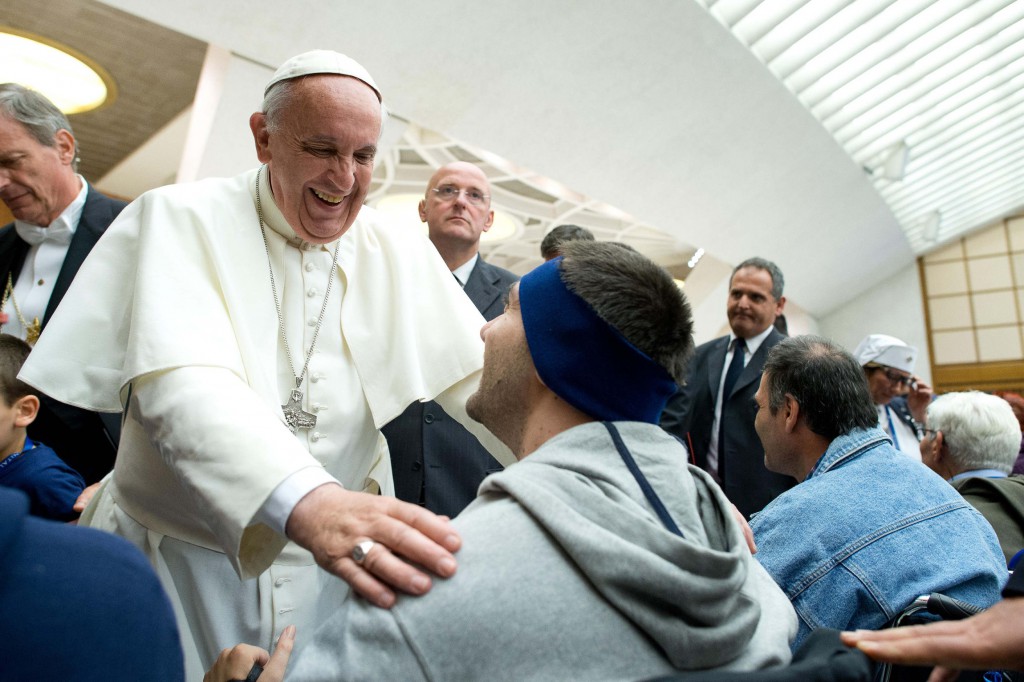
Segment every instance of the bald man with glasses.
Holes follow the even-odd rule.
[[[454,517],[475,498],[480,483],[487,475],[502,470],[501,466],[473,435],[447,414],[436,402],[413,403],[398,417],[382,429],[390,448],[396,495],[401,500],[418,504],[437,514]],[[429,238],[456,279],[486,321],[501,315],[507,290],[519,278],[512,273],[484,261],[479,253],[480,237],[493,226],[494,214],[490,202],[490,186],[483,171],[471,163],[455,162],[439,168],[431,178],[418,208],[420,220],[427,224]]]

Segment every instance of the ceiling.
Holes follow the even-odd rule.
[[[1024,206],[1024,2],[1017,0],[860,0],[853,2],[786,0],[698,0],[751,51],[811,112],[865,171],[895,214],[912,247],[919,255],[941,242],[1002,217]]]
[[[627,241],[684,277],[697,247],[708,252],[697,272],[759,255],[776,261],[786,274],[788,297],[813,315],[822,316],[912,263],[916,255],[1021,208],[1023,200],[1019,71],[1020,1],[663,0],[550,3],[546,0],[488,3],[452,0],[441,5],[400,0],[374,3],[297,1],[254,8],[241,0],[155,2],[151,0],[4,0],[6,24],[59,40],[102,63],[118,82],[119,98],[107,108],[72,118],[83,148],[83,174],[96,179],[186,110],[192,100],[208,42],[271,70],[290,55],[316,47],[335,48],[359,59],[374,75],[391,110],[408,125],[398,141],[381,155],[371,202],[389,193],[421,193],[432,168],[452,159],[478,160],[492,178],[495,204],[515,217],[517,238],[482,246],[487,257],[520,273],[539,261],[538,244],[547,228],[564,221],[592,227],[603,238]]]
[[[76,0],[3,0],[0,25],[31,33],[73,48],[103,66],[113,78],[117,87],[116,97],[106,107],[69,117],[80,148],[79,172],[90,181],[96,181],[156,133],[162,127],[192,103],[206,50],[204,42],[97,2]]]

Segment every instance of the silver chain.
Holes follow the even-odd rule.
[[[326,309],[337,265],[340,243],[336,245],[333,256],[333,260],[329,276],[327,288],[314,332],[310,348],[306,355],[301,374],[296,374],[287,338],[282,310],[277,290],[262,211],[260,188],[261,175],[265,165],[257,171],[256,186],[256,207],[261,231],[268,260],[268,265],[273,296],[279,323],[279,330],[284,346],[290,370],[296,381],[295,388],[299,388],[304,380],[317,340]]]

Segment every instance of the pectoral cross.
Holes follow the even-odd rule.
[[[290,430],[295,433],[297,429],[309,429],[315,427],[317,418],[314,414],[304,411],[300,405],[304,394],[297,388],[291,391],[290,400],[282,407],[286,422]]]

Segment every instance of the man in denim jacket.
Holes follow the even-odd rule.
[[[998,542],[989,524],[944,481],[921,464],[899,454],[881,429],[861,369],[849,353],[824,338],[805,336],[784,340],[770,351],[755,400],[759,410],[754,424],[764,447],[766,468],[795,477],[801,483],[769,504],[751,523],[759,550],[756,557],[787,594],[800,619],[795,649],[814,628],[826,627],[844,630],[881,628],[919,595],[939,592],[986,608],[997,601],[1007,574]]]

